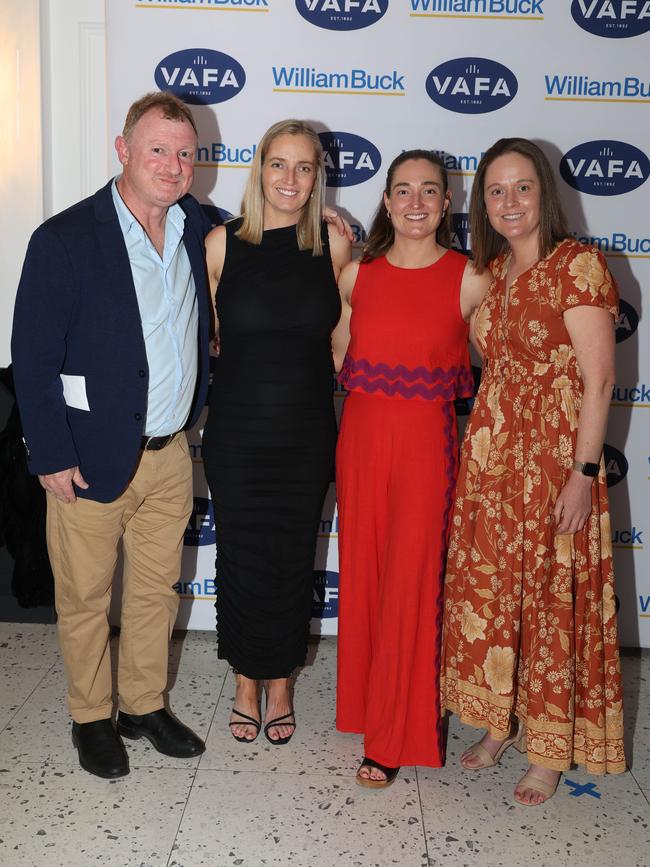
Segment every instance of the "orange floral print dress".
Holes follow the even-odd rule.
[[[512,713],[527,726],[528,762],[563,771],[576,761],[592,773],[624,772],[622,699],[613,578],[610,520],[604,461],[592,487],[592,511],[583,530],[573,535],[554,536],[551,510],[571,470],[583,387],[576,358],[561,314],[578,305],[599,306],[617,315],[617,291],[601,253],[568,238],[511,284],[507,306],[505,281],[509,254],[503,254],[489,264],[495,279],[478,312],[476,333],[486,355],[482,381],[464,437],[452,522],[446,574],[441,692],[443,705],[471,725],[487,729],[495,739],[508,737]]]

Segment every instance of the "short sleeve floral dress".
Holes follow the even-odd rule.
[[[464,437],[446,572],[441,689],[443,705],[471,725],[487,729],[495,739],[508,737],[512,713],[526,725],[529,762],[562,771],[576,761],[592,773],[624,772],[622,699],[613,578],[610,520],[604,461],[592,487],[592,511],[583,530],[573,535],[554,536],[552,512],[557,497],[571,471],[583,388],[576,358],[562,315],[565,310],[582,305],[601,307],[617,315],[617,291],[604,259],[598,251],[568,238],[513,282],[507,295],[508,252],[489,264],[495,279],[477,314],[477,335],[484,348],[485,362],[481,385]]]

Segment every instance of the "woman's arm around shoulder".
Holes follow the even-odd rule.
[[[350,262],[351,256],[351,245],[350,241],[346,235],[341,235],[333,224],[328,224],[328,237],[330,250],[330,254],[334,271],[334,275],[337,282],[342,269]]]
[[[460,293],[460,302],[462,318],[470,324],[470,338],[472,343],[482,356],[482,350],[477,340],[475,329],[475,320],[477,311],[487,292],[492,280],[492,274],[488,268],[484,268],[479,272],[474,264],[468,260],[462,277]]]
[[[226,231],[225,226],[221,225],[209,232],[205,239],[206,259],[210,290],[215,306],[217,288],[222,272],[225,259],[226,247]],[[220,355],[220,325],[215,311],[214,322],[214,335],[212,341],[212,350],[214,355]]]
[[[615,322],[610,310],[603,308],[581,305],[565,311],[563,315],[565,325],[574,350],[584,387],[579,414],[574,458],[579,462],[599,463],[604,441],[612,392],[615,382]],[[556,534],[574,533],[582,529],[592,510],[591,489],[595,479],[574,470],[569,476],[556,501],[554,509],[555,529]]]
[[[219,280],[220,280],[225,258],[226,248],[226,227],[222,225],[214,228],[205,238],[206,258],[210,287],[213,297],[216,296],[216,292]]]
[[[338,283],[341,301],[341,316],[338,324],[332,334],[332,346],[335,370],[340,372],[350,339],[350,322],[352,311],[351,299],[353,290],[359,270],[359,260],[347,263],[340,273]]]

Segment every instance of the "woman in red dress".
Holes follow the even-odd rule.
[[[439,668],[443,573],[448,525],[457,468],[457,440],[454,399],[472,395],[473,383],[468,352],[469,323],[486,290],[488,276],[478,276],[464,256],[448,249],[451,219],[447,173],[440,159],[428,150],[402,152],[389,167],[383,201],[375,216],[361,260],[344,267],[339,283],[344,313],[333,337],[335,359],[342,383],[348,390],[337,450],[337,487],[339,507],[340,592],[338,654],[337,729],[365,734],[365,756],[356,776],[359,784],[383,788],[393,781],[401,765],[441,766],[444,760],[439,703]]]

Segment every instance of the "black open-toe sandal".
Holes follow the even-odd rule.
[[[294,734],[296,728],[295,715],[293,711],[276,718],[268,722],[264,727],[264,733],[267,739],[271,744],[278,745],[282,745],[288,743]],[[269,729],[273,727],[277,727],[283,725],[288,725],[293,727],[293,730],[290,735],[280,738],[274,739],[269,736]],[[293,717],[293,722],[284,722],[288,717]]]
[[[391,785],[394,781],[400,769],[399,767],[387,767],[372,759],[364,757],[357,772],[356,779],[357,783],[365,787],[374,788],[385,788]],[[385,774],[385,780],[376,780],[360,776],[359,771],[364,767],[368,767],[375,768]]]
[[[236,720],[229,723],[229,727],[241,725],[250,725],[255,727],[255,736],[252,738],[247,738],[243,736],[238,736],[233,733],[233,736],[237,741],[247,743],[252,743],[256,740],[261,728],[261,721],[251,717],[239,711],[235,708],[233,708],[232,713],[237,715],[242,718],[242,722]]]

